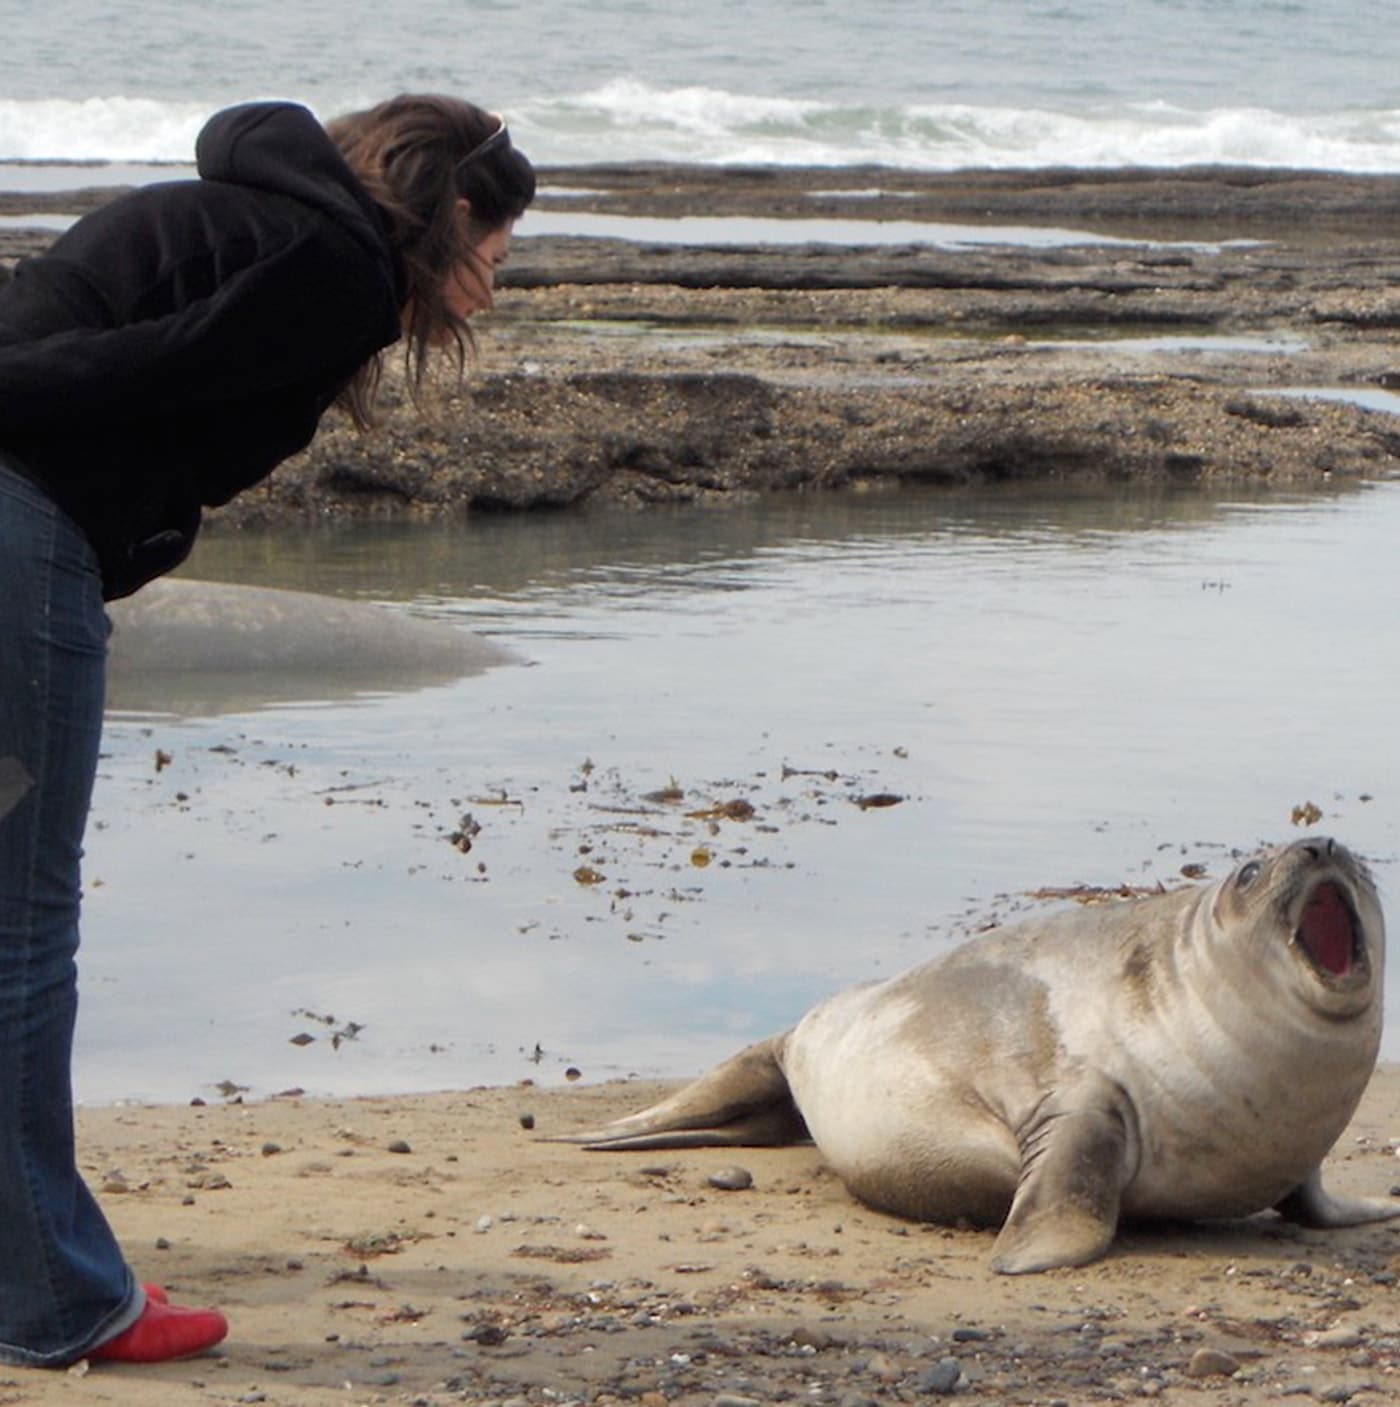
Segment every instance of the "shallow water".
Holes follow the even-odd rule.
[[[1172,244],[1148,239],[1130,240],[1089,231],[1040,225],[979,225],[920,220],[723,216],[652,217],[588,213],[564,209],[532,209],[520,220],[520,237],[547,235],[623,239],[646,243],[697,246],[794,245],[811,243],[875,247],[913,244],[948,249],[993,246],[1044,249],[1081,246],[1184,248],[1204,251],[1223,247],[1217,244]]]
[[[1037,908],[1027,893],[1051,885],[1173,882],[1188,862],[1223,874],[1233,852],[1301,834],[1292,811],[1310,801],[1324,813],[1316,826],[1370,857],[1384,896],[1394,891],[1400,824],[1392,745],[1400,656],[1392,604],[1400,595],[1400,486],[1387,485],[1284,498],[1126,492],[923,491],[787,497],[744,509],[481,517],[463,526],[404,525],[206,539],[192,574],[364,596],[455,620],[512,644],[530,663],[427,689],[310,703],[231,695],[212,717],[112,711],[89,845],[79,1097],[186,1099],[227,1078],[261,1096],[293,1085],[317,1092],[373,1092],[629,1072],[681,1076],[790,1021],[832,988],[932,957],[981,924]],[[687,816],[735,800],[755,808],[749,820]],[[683,803],[644,799],[675,780]]]

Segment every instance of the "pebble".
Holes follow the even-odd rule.
[[[274,1141],[267,1141],[262,1144],[261,1151],[262,1156],[266,1157],[275,1156],[283,1151],[282,1146]]]
[[[961,1366],[956,1358],[947,1357],[942,1359],[936,1364],[918,1374],[915,1380],[915,1387],[922,1392],[935,1395],[950,1395],[954,1392],[962,1376]]]
[[[1221,1350],[1206,1348],[1196,1350],[1183,1371],[1187,1377],[1196,1379],[1217,1376],[1231,1376],[1240,1369],[1241,1365],[1238,1359]]]
[[[718,1170],[708,1178],[708,1184],[720,1190],[735,1191],[750,1189],[754,1183],[750,1170],[737,1165],[732,1165]]]
[[[1305,1346],[1323,1348],[1347,1348],[1359,1346],[1363,1341],[1360,1331],[1353,1327],[1345,1326],[1338,1326],[1327,1330],[1307,1332],[1302,1337],[1302,1341]]]
[[[412,1152],[411,1145],[406,1141],[401,1139],[397,1139],[390,1142],[387,1146],[387,1151],[396,1154],[408,1154]]]
[[[726,1393],[721,1393],[714,1400],[713,1407],[764,1407],[758,1399]]]

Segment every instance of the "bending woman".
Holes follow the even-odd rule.
[[[222,1339],[228,1328],[221,1313],[169,1305],[160,1289],[139,1286],[76,1166],[70,1072],[75,1013],[81,846],[100,744],[107,628],[104,601],[129,594],[186,558],[205,507],[226,502],[309,442],[323,413],[337,401],[362,428],[370,421],[383,350],[403,337],[413,384],[435,348],[463,355],[469,316],[491,306],[495,268],[505,259],[513,225],[534,196],[535,175],[498,118],[455,98],[404,96],[322,127],[305,108],[285,103],[253,103],[216,114],[197,140],[198,180],[154,185],[118,198],[85,218],[0,286],[0,1363],[57,1367],[84,1357],[152,1362],[203,1350]]]

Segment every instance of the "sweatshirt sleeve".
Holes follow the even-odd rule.
[[[210,291],[168,311],[106,326],[81,323],[34,336],[24,334],[22,285],[27,277],[69,284],[68,292],[40,289],[40,300],[82,302],[82,272],[55,267],[30,274],[22,268],[6,292],[18,295],[19,330],[0,334],[0,440],[40,435],[92,420],[109,425],[149,417],[164,404],[187,413],[324,378],[329,370],[342,368],[347,375],[373,352],[395,339],[396,308],[379,272],[356,242],[322,225],[302,228],[278,250],[228,274]],[[0,326],[5,322],[6,299],[0,296]]]

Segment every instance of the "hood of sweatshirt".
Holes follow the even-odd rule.
[[[383,258],[389,251],[385,218],[315,117],[303,105],[287,102],[253,102],[221,110],[210,119],[196,139],[196,164],[201,179],[228,182],[283,194],[327,213]]]

